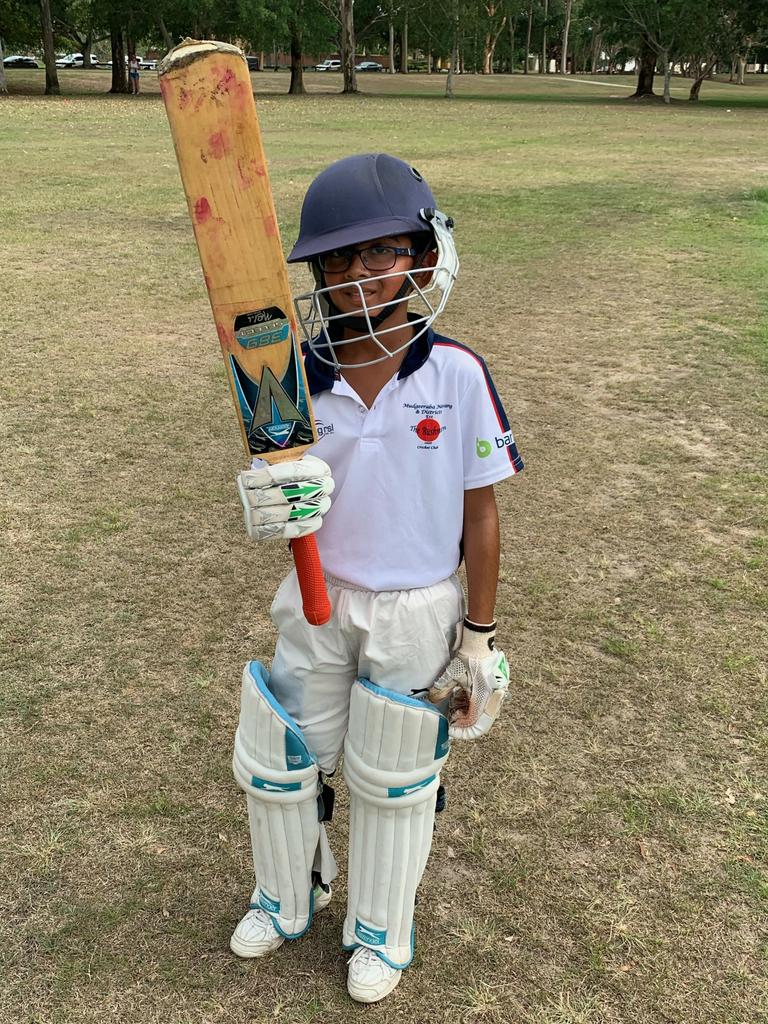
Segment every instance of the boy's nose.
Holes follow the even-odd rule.
[[[365,265],[359,252],[355,251],[350,264],[346,272],[348,279],[353,280],[361,277],[366,277],[370,276],[370,271]]]

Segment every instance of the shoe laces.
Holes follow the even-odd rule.
[[[360,947],[356,959],[363,966],[373,966],[381,963],[382,961],[374,951],[368,947]]]

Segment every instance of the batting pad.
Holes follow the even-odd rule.
[[[299,728],[270,692],[268,672],[260,662],[251,661],[245,665],[242,682],[240,718],[235,738],[233,769],[237,783],[246,792],[255,872],[258,889],[258,902],[251,905],[268,912],[278,932],[287,938],[295,938],[303,934],[311,923],[313,909],[311,871],[320,836],[318,809],[319,771]]]
[[[385,689],[361,678],[352,687],[348,732],[344,749],[344,775],[350,792],[350,828],[347,914],[342,939],[346,950],[366,945],[391,967],[403,969],[413,957],[413,919],[416,893],[431,847],[439,773],[450,747],[447,719],[432,705]]]

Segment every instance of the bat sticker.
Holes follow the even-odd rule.
[[[251,378],[237,360],[234,354],[230,353],[229,360],[240,412],[247,434],[250,453],[258,457],[266,453],[278,451],[287,447],[312,443],[313,438],[306,393],[297,354],[297,347],[294,339],[291,345],[291,357],[284,373],[279,380],[270,367],[264,366],[258,383]]]
[[[287,341],[290,334],[290,323],[283,311],[276,307],[271,307],[238,315],[234,323],[234,335],[240,346],[246,349],[253,349]]]

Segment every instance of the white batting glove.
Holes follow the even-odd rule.
[[[504,652],[495,649],[496,624],[480,625],[465,619],[460,646],[445,671],[429,691],[428,697],[434,704],[449,699],[449,734],[453,739],[470,740],[486,735],[498,716],[509,685],[509,666]]]
[[[322,524],[322,518],[332,505],[329,496],[335,488],[329,465],[314,455],[306,455],[301,459],[244,471],[238,474],[237,483],[244,512],[246,529],[250,538],[258,541],[277,538],[290,540],[316,532]]]

